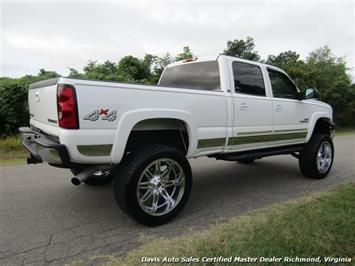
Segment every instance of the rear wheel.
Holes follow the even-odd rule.
[[[111,171],[112,170],[101,170],[97,171],[90,177],[84,181],[85,184],[93,186],[99,186],[107,184],[111,182],[113,178]],[[71,171],[75,176],[79,174],[85,168],[81,167],[76,167],[78,168],[72,168],[70,169]]]
[[[178,150],[172,147],[158,144],[159,145],[144,145],[127,155],[117,168],[114,174],[114,193],[119,206],[126,213],[138,222],[145,225],[159,225],[167,222],[174,218],[181,210],[187,201],[192,185],[192,175],[189,163],[183,154]]]
[[[309,141],[305,146],[299,157],[299,165],[300,169],[304,176],[316,179],[320,179],[326,177],[330,171],[333,163],[334,153],[334,148],[332,140],[328,135],[320,134],[314,134]]]

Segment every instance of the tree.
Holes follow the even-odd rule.
[[[127,81],[130,81],[140,83],[144,83],[148,80],[150,80],[151,74],[150,69],[151,57],[146,55],[145,59],[142,60],[136,57],[130,56],[126,56],[121,59],[118,64],[118,72],[119,76],[123,78]]]
[[[267,58],[266,63],[280,68],[287,72],[292,78],[298,86],[298,87],[303,89],[306,86],[305,82],[305,78],[307,74],[307,72],[306,65],[304,61],[300,59],[299,60],[300,56],[297,52],[288,50],[277,55],[269,55]]]
[[[52,78],[59,77],[59,74],[53,71],[47,71],[41,68],[37,76],[27,75],[20,78],[0,78],[0,125],[1,123],[0,131],[0,135],[5,135],[12,134],[19,131],[18,130],[19,127],[28,125],[29,120],[28,107],[28,86],[32,83],[43,80]]]
[[[351,84],[351,77],[346,73],[347,69],[345,60],[341,57],[335,57],[328,46],[319,48],[309,54],[306,61],[307,67],[307,75],[305,79],[306,86],[310,87],[314,87],[320,90],[322,98],[322,100],[331,104],[334,110],[334,115],[336,123],[341,126],[354,126],[355,116],[355,104],[354,106],[355,92],[354,85]]]
[[[69,72],[70,71],[68,75],[69,78],[73,78],[84,79],[85,77],[86,76],[82,73],[81,73],[77,70],[73,68],[69,68]]]
[[[288,51],[280,53],[279,55],[275,56],[273,55],[269,55],[267,59],[266,63],[272,65],[282,68],[285,65],[292,63],[296,63],[299,59],[300,55],[296,52],[288,50]]]
[[[183,52],[177,55],[175,59],[175,61],[179,61],[184,60],[191,58],[193,58],[194,55],[193,54],[190,48],[188,47],[190,46],[186,46],[184,47],[183,48]]]
[[[93,72],[97,66],[97,61],[95,60],[89,60],[86,66],[85,65],[83,69],[85,73],[89,72]]]
[[[109,80],[118,81],[120,80],[118,76],[118,70],[117,65],[113,62],[112,62],[108,60],[103,63],[104,64],[99,64],[95,61],[89,61],[87,65],[84,68],[84,73],[83,77],[88,79],[105,80]]]
[[[160,77],[166,66],[173,62],[173,58],[171,57],[169,53],[167,53],[162,57],[155,56],[151,66],[152,68],[152,82],[153,84],[157,84],[160,78]]]
[[[347,70],[346,63],[342,57],[338,58],[333,55],[329,47],[325,46],[311,52],[305,61],[301,60],[296,52],[291,51],[283,52],[276,56],[272,55],[268,55],[267,63],[279,67],[288,73],[300,89],[304,90],[311,87],[316,88],[320,91],[322,100],[328,103],[333,107],[335,122],[340,126],[354,126],[355,116],[355,104],[353,99],[355,99],[355,85],[351,83],[351,79],[346,72]]]
[[[258,53],[255,49],[254,39],[250,37],[246,37],[248,38],[244,42],[244,40],[235,39],[234,41],[228,41],[227,44],[227,48],[222,52],[226,55],[238,57],[244,59],[255,61],[259,61],[260,57]]]

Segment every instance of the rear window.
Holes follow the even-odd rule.
[[[261,96],[265,96],[265,91],[264,82],[261,70],[258,66],[251,64],[240,62],[235,62],[231,65],[233,66],[233,70],[235,90],[238,93],[254,95]]]
[[[181,65],[167,68],[164,72],[159,84],[159,86],[168,87],[180,88],[204,90],[220,91],[220,80],[218,62],[216,61],[208,61],[206,62],[188,63]]]

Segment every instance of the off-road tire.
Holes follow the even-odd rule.
[[[150,226],[156,226],[166,223],[172,219],[182,210],[188,199],[192,185],[192,174],[190,164],[182,152],[172,147],[159,144],[152,145],[150,144],[141,146],[128,154],[124,158],[114,171],[114,183],[113,185],[115,198],[120,208],[127,214],[139,223]],[[171,159],[178,163],[181,167],[185,177],[185,182],[184,191],[180,200],[174,208],[169,212],[163,215],[159,216],[150,215],[142,209],[137,198],[137,187],[141,174],[148,165],[161,158],[166,158]]]
[[[299,167],[303,175],[309,178],[316,179],[321,179],[327,176],[331,169],[334,157],[334,146],[332,140],[328,135],[323,134],[319,134],[315,133],[317,134],[313,134],[309,142],[305,144],[304,149],[300,152],[299,161]],[[319,169],[317,165],[317,156],[319,149],[323,143],[329,143],[331,150],[331,161],[329,166],[327,170],[322,173]]]

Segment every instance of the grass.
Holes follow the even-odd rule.
[[[27,152],[26,151],[23,147],[21,138],[17,135],[13,135],[15,136],[10,136],[5,138],[1,138],[0,141],[0,166],[6,166],[22,164],[26,163]]]
[[[232,219],[226,223],[215,225],[203,232],[198,234],[171,239],[155,239],[133,251],[123,258],[111,256],[97,256],[88,259],[93,263],[97,260],[105,261],[105,265],[109,266],[128,265],[142,265],[142,257],[158,258],[162,259],[166,256],[170,258],[192,257],[201,259],[205,257],[248,257],[258,258],[263,257],[310,257],[315,258],[319,256],[325,265],[324,257],[349,257],[354,261],[355,249],[355,183],[350,183],[329,191],[311,195],[300,199],[263,208]],[[299,265],[302,263],[290,263],[282,262],[277,265]],[[199,265],[220,265],[217,263],[204,263],[200,261]],[[83,265],[78,262],[70,265]]]
[[[336,135],[346,135],[355,134],[355,128],[353,127],[351,128],[344,128],[336,129]]]

